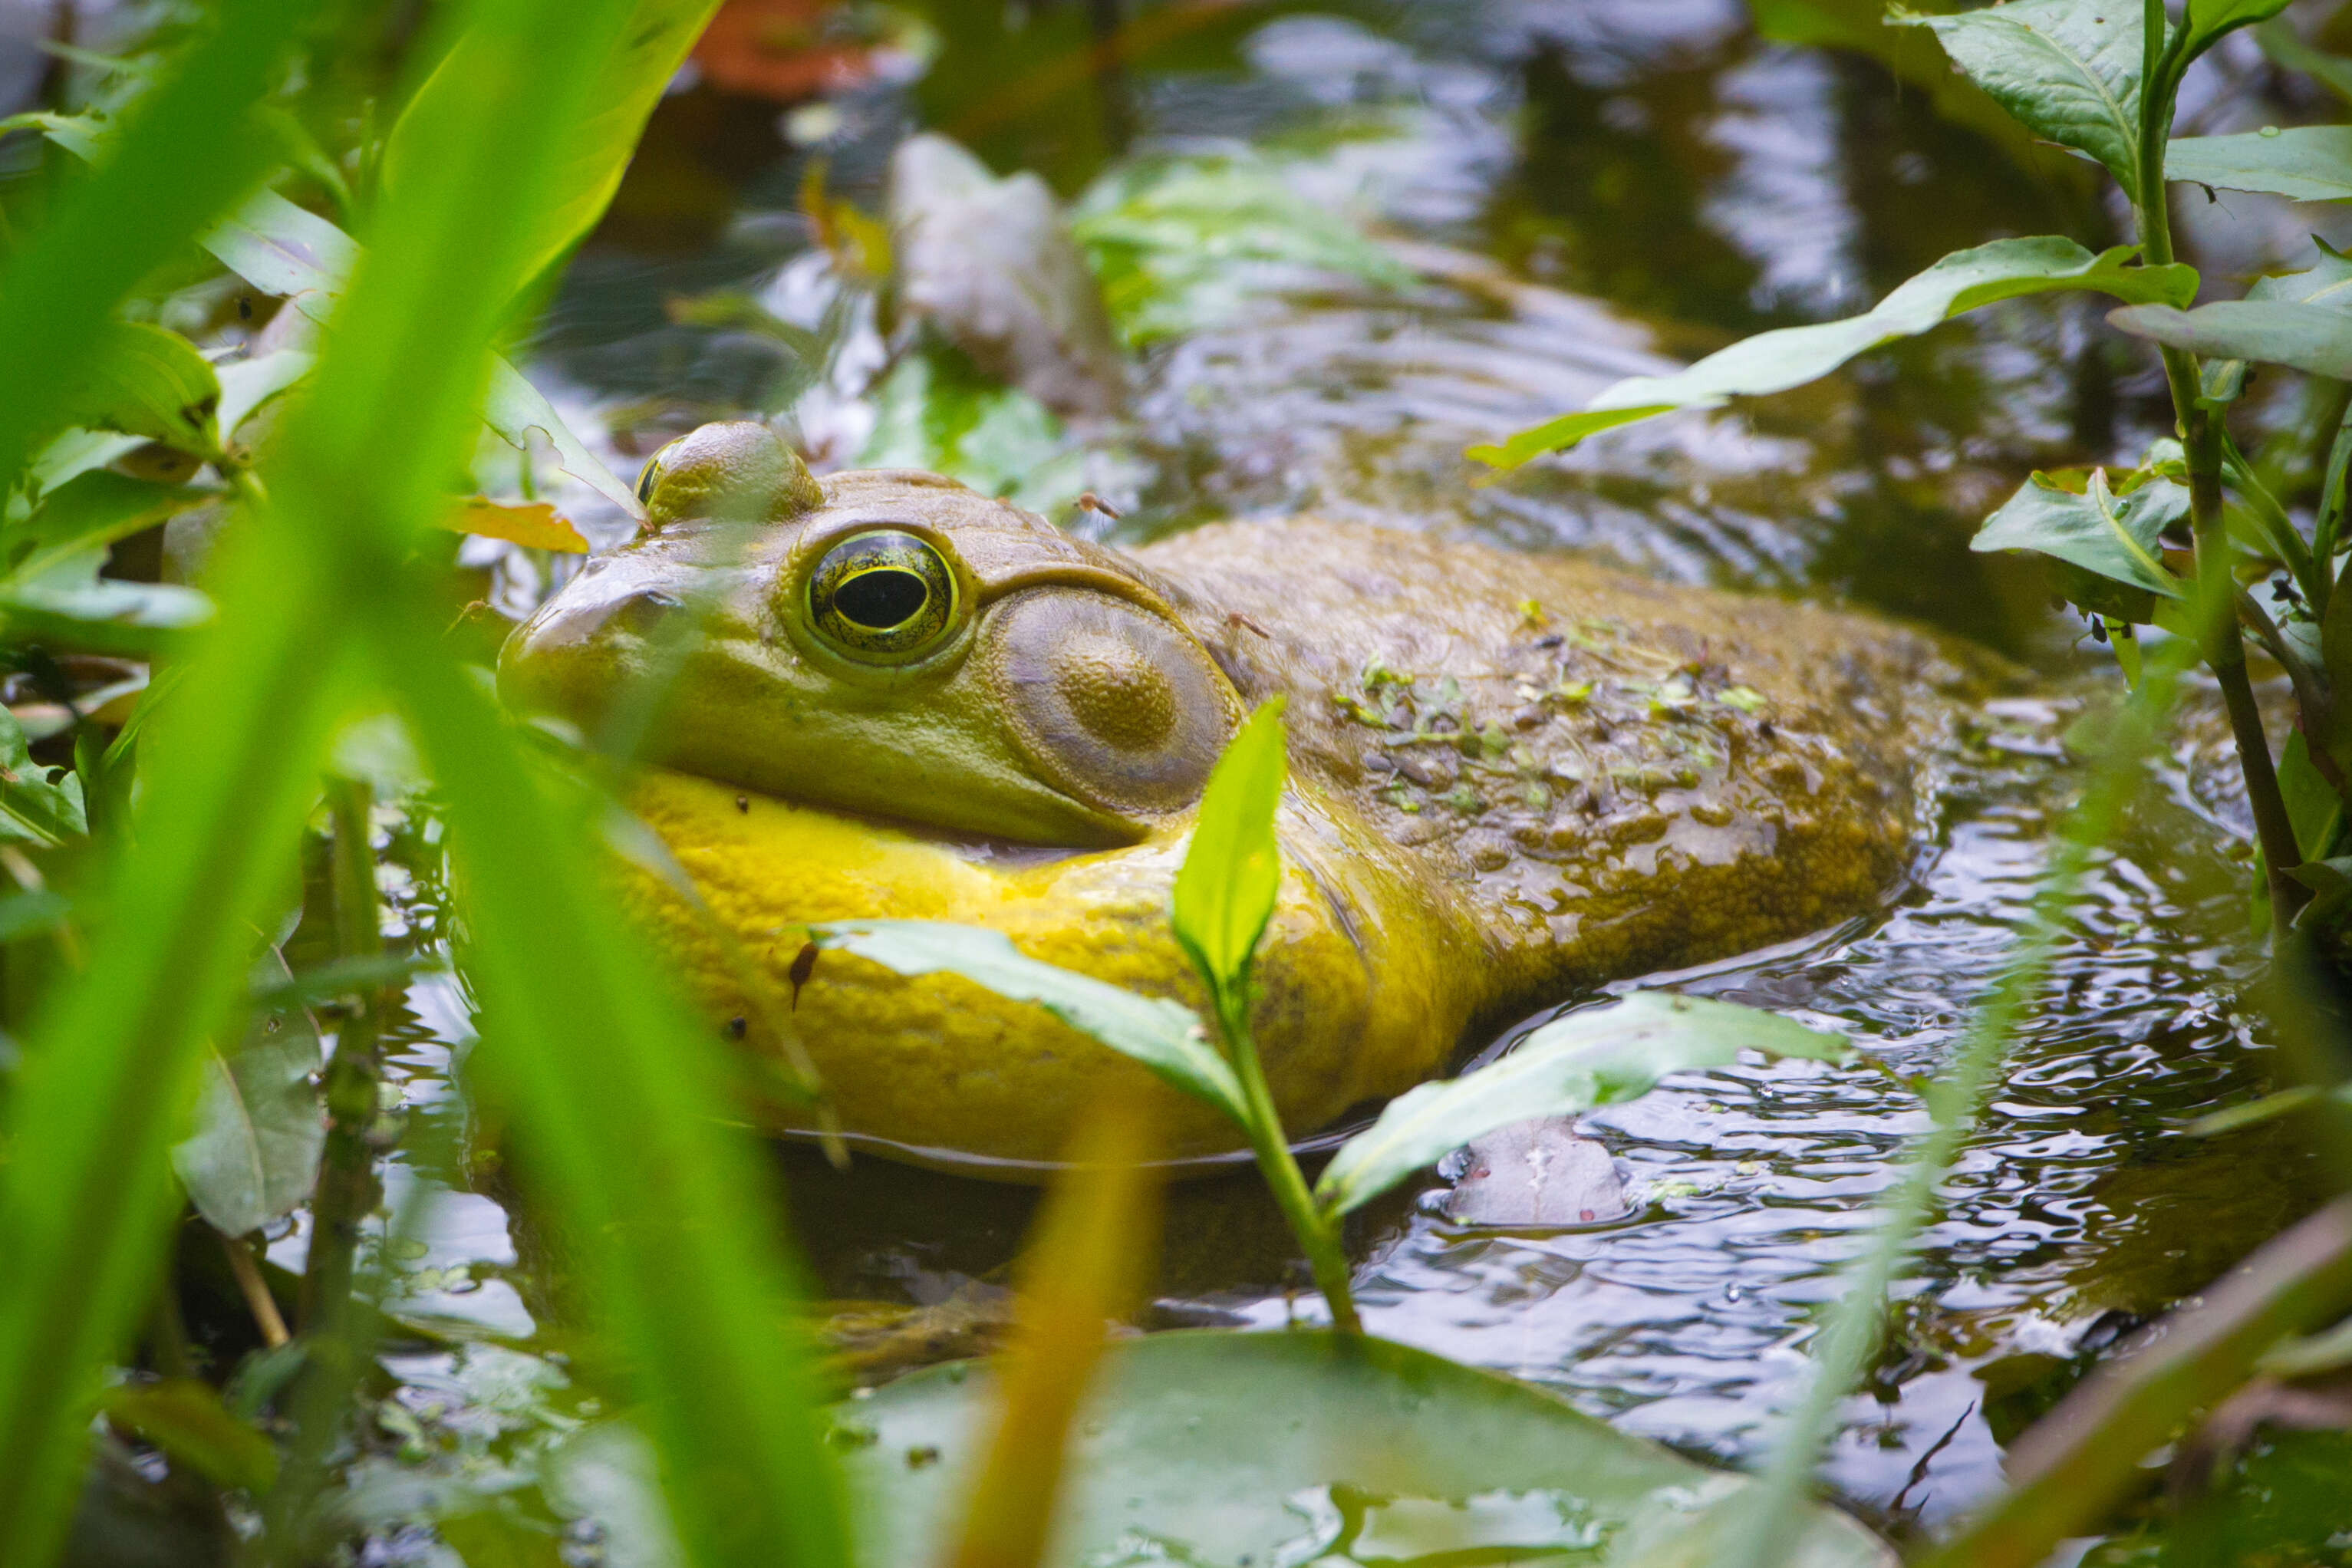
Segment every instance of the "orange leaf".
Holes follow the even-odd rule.
[[[565,552],[586,553],[591,547],[586,540],[570,521],[559,515],[550,502],[511,503],[474,497],[457,503],[439,518],[440,525],[455,532],[497,538],[530,547]]]

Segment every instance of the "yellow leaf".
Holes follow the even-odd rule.
[[[440,517],[441,526],[457,533],[483,535],[534,548],[583,554],[591,549],[585,538],[548,502],[508,503],[474,496],[457,503]]]

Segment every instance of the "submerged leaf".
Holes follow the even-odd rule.
[[[310,1197],[326,1133],[322,1100],[313,1078],[321,1066],[319,1031],[306,1010],[297,1006],[255,1013],[240,1045],[230,1054],[208,1049],[193,1131],[172,1149],[172,1163],[200,1215],[226,1235],[245,1236],[285,1214]],[[274,948],[255,966],[250,985],[257,990],[291,985],[292,975]]]
[[[2167,145],[2167,179],[2231,190],[2272,194],[2303,201],[2335,201],[2352,198],[2352,126],[2323,125],[2227,135],[2175,139]]]
[[[1242,983],[1277,900],[1282,867],[1274,825],[1287,770],[1282,699],[1278,696],[1263,704],[1237,731],[1211,773],[1172,891],[1171,918],[1175,936],[1211,985],[1225,993]]]
[[[2128,4],[2094,5],[2085,0],[2013,0],[2008,5],[1949,16],[1896,15],[1895,21],[1931,28],[1956,66],[2035,134],[2084,153],[2105,166],[2128,195],[2136,199],[2144,24],[2141,6]]]
[[[1948,256],[1896,288],[1872,311],[1842,321],[1765,332],[1733,344],[1670,376],[1628,378],[1605,388],[1585,409],[1518,432],[1502,443],[1471,447],[1468,457],[1498,467],[1513,467],[1544,452],[1569,447],[1598,431],[1675,409],[1718,407],[1731,398],[1780,392],[1828,374],[1848,360],[1896,339],[1917,335],[1953,317],[1999,300],[2057,290],[2090,289],[2131,300],[2185,304],[2196,295],[2198,274],[2182,263],[2156,268],[2127,266],[2137,247],[2118,247],[2095,256],[2068,238],[2040,237],[2000,240]]]
[[[1707,999],[1643,991],[1604,1006],[1576,1012],[1539,1027],[1497,1062],[1455,1079],[1421,1085],[1389,1103],[1375,1124],[1342,1145],[1316,1184],[1317,1204],[1330,1214],[1346,1214],[1480,1136],[1513,1122],[1577,1112],[1640,1097],[1670,1072],[1730,1065],[1748,1048],[1772,1056],[1837,1061],[1852,1055],[1846,1040],[1804,1027],[1771,1013]]]
[[[2158,540],[2163,529],[2188,515],[2189,491],[2167,479],[2153,479],[2118,499],[2109,489],[2103,470],[2093,470],[2085,493],[2077,495],[2036,474],[1985,522],[1970,544],[1972,551],[2026,550],[2054,557],[2106,579],[2169,598],[2183,597],[2182,584],[2161,563]]]
[[[1218,1107],[1240,1124],[1245,1122],[1244,1100],[1232,1068],[1209,1042],[1200,1020],[1191,1010],[1173,1001],[1143,997],[1122,988],[1022,954],[1002,932],[946,922],[914,921],[860,921],[812,925],[811,938],[819,947],[836,949],[871,960],[904,975],[952,973],[1007,999],[1036,1003],[1063,1023],[1139,1063],[1173,1087]]]

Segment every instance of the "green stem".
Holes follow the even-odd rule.
[[[1248,1113],[1247,1131],[1255,1158],[1276,1202],[1307,1256],[1317,1286],[1326,1299],[1335,1328],[1350,1334],[1363,1331],[1350,1292],[1349,1271],[1335,1220],[1319,1210],[1292,1153],[1261,1066],[1247,1019],[1245,974],[1232,988],[1217,987],[1216,1007],[1227,1050],[1244,1090]]]
[[[379,1111],[379,998],[371,994],[343,1021],[324,1084],[330,1126],[312,1205],[312,1232],[301,1297],[300,1322],[309,1336],[339,1334],[347,1312],[360,1231],[380,1198],[370,1135]],[[370,826],[371,788],[363,781],[329,780],[326,791],[332,823],[331,875],[334,922],[339,957],[363,961],[380,956],[381,945]]]

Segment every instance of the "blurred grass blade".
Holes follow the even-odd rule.
[[[618,47],[598,62],[587,100],[593,108],[587,118],[572,127],[536,213],[522,272],[525,282],[542,271],[585,235],[607,207],[624,175],[651,111],[719,5],[719,0],[636,0],[625,22]],[[432,155],[415,127],[450,114],[449,98],[478,89],[485,61],[476,58],[481,48],[471,37],[460,39],[415,94],[392,132],[384,151],[383,178],[390,190],[419,176],[433,177]]]
[[[1206,785],[1183,863],[1173,882],[1171,914],[1174,934],[1211,984],[1224,993],[1244,976],[1278,896],[1281,868],[1274,823],[1286,776],[1284,699],[1278,696],[1263,704],[1232,738]]]
[[[85,363],[119,301],[196,229],[262,178],[274,147],[249,111],[268,88],[281,47],[315,7],[302,0],[219,0],[212,26],[187,48],[172,75],[133,107],[110,153],[86,181],[64,195],[53,217],[0,271],[0,487],[20,472],[59,386]]]
[[[2141,1460],[2197,1411],[2210,1407],[2253,1373],[2263,1353],[2288,1335],[2326,1321],[2352,1303],[2352,1198],[2340,1198],[2262,1247],[2198,1302],[2172,1312],[2145,1348],[2101,1366],[2008,1450],[2005,1465],[2011,1489],[1973,1523],[1926,1561],[1925,1568],[2033,1568],[2067,1538],[2086,1533],[2138,1479]]]
[[[1014,1340],[1001,1361],[1002,1415],[970,1493],[952,1568],[1035,1568],[1050,1539],[1072,1422],[1102,1354],[1108,1325],[1134,1310],[1147,1288],[1160,1231],[1160,1178],[1147,1167],[1156,1151],[1156,1129],[1141,1100],[1123,1097],[1104,1102],[1082,1123],[1066,1156],[1068,1163],[1044,1205],[1025,1262]]]
[[[1023,955],[1002,932],[947,922],[909,921],[864,921],[822,924],[810,928],[814,943],[862,956],[902,974],[954,973],[1008,999],[1036,1003],[1067,1026],[1143,1065],[1172,1087],[1216,1106],[1240,1124],[1247,1126],[1247,1111],[1241,1086],[1232,1067],[1209,1041],[1200,1020],[1189,1008],[1171,1000],[1143,997],[1116,985]]]
[[[411,724],[443,789],[473,938],[469,971],[485,1006],[485,1045],[474,1059],[509,1088],[530,1185],[599,1243],[580,1258],[631,1377],[689,1557],[702,1565],[838,1564],[847,1556],[837,1479],[820,1441],[816,1391],[805,1346],[788,1324],[792,1284],[771,1241],[786,1232],[749,1137],[722,1130],[724,1074],[717,1036],[692,1027],[635,934],[622,926],[593,871],[587,811],[553,812],[488,692],[446,658],[429,622],[414,616],[388,624],[386,673],[405,685]]]
[[[1450,1081],[1423,1084],[1390,1102],[1374,1124],[1341,1146],[1317,1183],[1316,1200],[1329,1214],[1346,1214],[1476,1138],[1514,1122],[1571,1113],[1639,1098],[1670,1072],[1731,1065],[1745,1048],[1777,1056],[1835,1061],[1852,1055],[1843,1037],[1813,1031],[1769,1012],[1703,998],[1644,991],[1601,1007],[1574,1013],[1542,1026],[1494,1064]]]

